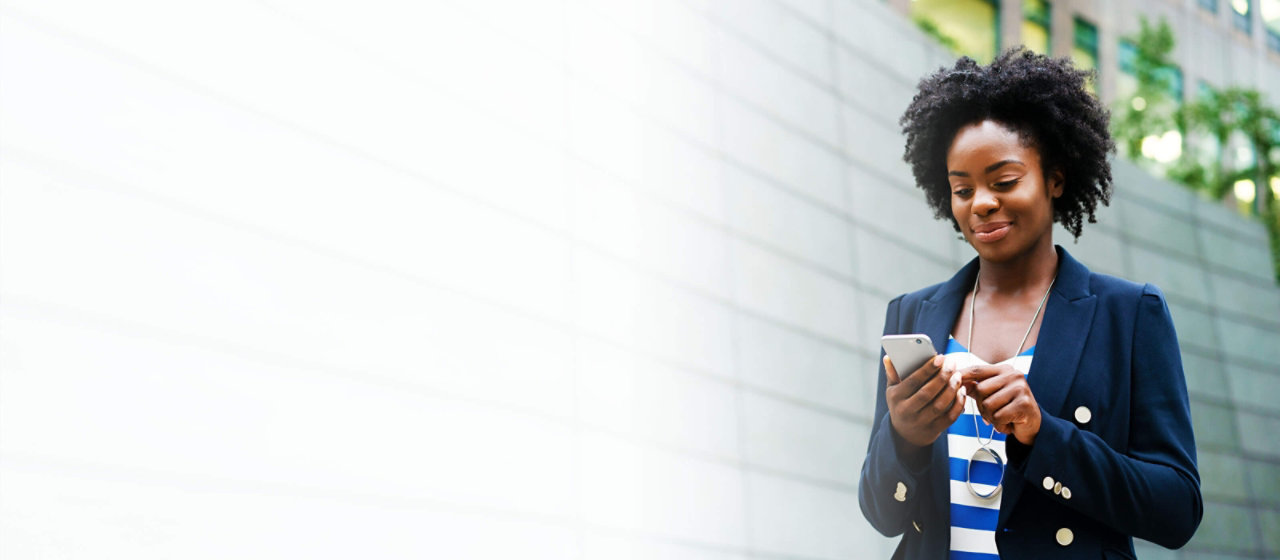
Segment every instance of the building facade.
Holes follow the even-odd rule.
[[[904,16],[934,22],[943,34],[957,38],[961,52],[987,61],[997,49],[1020,45],[1051,56],[1071,56],[1080,67],[1096,68],[1099,73],[1099,95],[1108,104],[1126,96],[1125,56],[1126,38],[1135,35],[1142,16],[1154,23],[1162,19],[1169,22],[1177,39],[1173,58],[1178,67],[1178,94],[1188,101],[1196,95],[1202,82],[1216,87],[1245,86],[1276,95],[1280,87],[1280,0],[1127,0],[1112,2],[1092,0],[891,0],[891,8]]]

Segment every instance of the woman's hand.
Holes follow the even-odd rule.
[[[886,375],[886,398],[892,427],[903,440],[919,448],[932,444],[955,420],[964,410],[964,401],[957,395],[958,385],[951,382],[951,371],[942,371],[943,357],[939,354],[902,380],[886,355],[883,359]]]
[[[1007,435],[1011,435],[1024,445],[1032,445],[1041,427],[1040,408],[1031,391],[1025,375],[1007,364],[974,366],[958,372],[959,379],[968,396],[974,398],[981,416],[998,431]]]

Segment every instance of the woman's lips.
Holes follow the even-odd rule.
[[[998,241],[1006,236],[1009,231],[1011,222],[999,222],[984,224],[973,229],[975,238],[979,241],[988,243]]]

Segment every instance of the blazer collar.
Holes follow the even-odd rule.
[[[1045,308],[1028,379],[1033,394],[1044,413],[1061,417],[1067,394],[1073,382],[1093,317],[1097,301],[1089,286],[1090,271],[1060,246],[1055,246],[1059,256],[1057,277]],[[930,337],[939,353],[944,353],[949,335],[978,271],[978,259],[974,258],[921,304],[915,325]],[[1013,473],[1007,473],[997,527],[1003,527],[1024,486],[1023,482],[1008,478]],[[934,469],[932,484],[936,496],[949,496],[948,469]],[[944,437],[943,444],[934,446],[934,464],[947,464],[948,450]]]

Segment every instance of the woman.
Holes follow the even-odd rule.
[[[888,306],[884,334],[927,333],[941,355],[912,372],[898,372],[884,356],[872,433],[860,480],[859,497],[864,516],[885,536],[904,535],[894,558],[1132,558],[1134,536],[1174,549],[1189,541],[1203,514],[1187,393],[1173,323],[1159,288],[1092,273],[1052,241],[1055,220],[1078,238],[1085,218],[1092,223],[1098,202],[1109,203],[1111,178],[1107,154],[1113,151],[1106,110],[1083,88],[1089,73],[1073,69],[1069,62],[1015,49],[982,67],[967,58],[920,81],[919,91],[901,120],[906,136],[906,159],[938,218],[948,217],[978,255],[949,281],[895,298]]]

